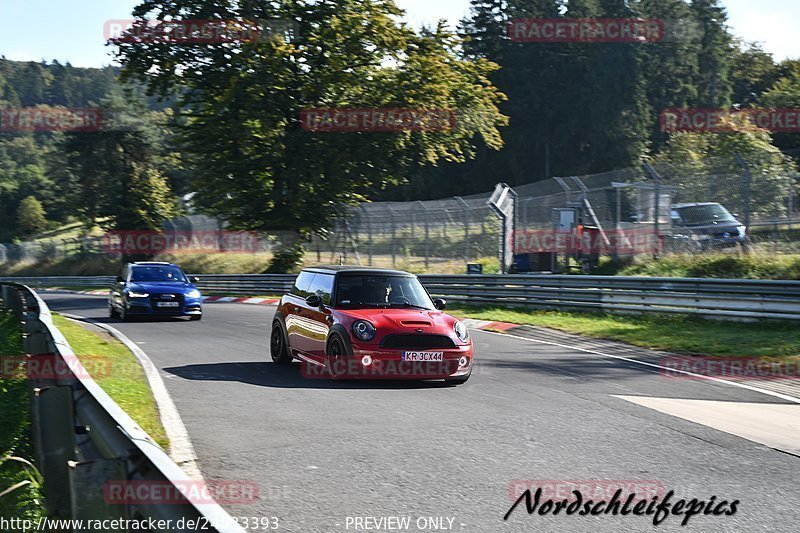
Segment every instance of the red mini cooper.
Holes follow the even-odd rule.
[[[289,364],[296,358],[301,360],[303,375],[307,377],[330,377],[334,379],[378,378],[440,380],[455,384],[465,383],[471,375],[473,363],[473,345],[465,324],[442,312],[447,303],[442,299],[433,300],[416,276],[405,272],[358,267],[337,266],[304,269],[297,278],[291,292],[283,297],[273,323],[270,344],[272,360],[277,364]]]

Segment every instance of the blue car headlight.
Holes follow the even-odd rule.
[[[199,290],[195,289],[192,290],[186,293],[186,297],[195,299],[201,297],[201,294]]]
[[[145,298],[149,297],[149,293],[143,292],[129,291],[127,295],[128,295],[129,298]]]
[[[370,322],[362,320],[358,320],[353,324],[352,329],[354,335],[360,340],[365,341],[369,341],[373,339],[376,333],[376,329]]]

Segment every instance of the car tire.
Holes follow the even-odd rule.
[[[446,378],[445,381],[447,383],[455,386],[463,384],[467,382],[471,376],[472,370],[471,368],[467,374],[460,376],[450,378]]]
[[[119,317],[119,314],[114,306],[111,302],[109,302],[108,309],[108,317],[114,319]]]
[[[343,379],[346,373],[347,363],[347,350],[343,341],[338,335],[333,335],[328,343],[326,351],[327,359],[327,368],[331,379],[336,380]],[[344,372],[341,371],[344,363]]]
[[[202,320],[202,315],[191,315],[190,317],[190,321],[198,321]]]
[[[278,365],[287,365],[291,363],[293,359],[289,352],[288,344],[279,320],[274,320],[270,338],[270,349],[272,361]]]
[[[130,322],[131,318],[127,311],[126,306],[123,304],[118,314],[119,314],[119,319],[124,322]]]

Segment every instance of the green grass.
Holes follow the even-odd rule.
[[[0,516],[7,518],[16,518],[35,521],[44,513],[41,479],[33,464],[34,454],[30,438],[30,427],[28,385],[24,378],[13,379],[0,376],[0,494],[15,485],[22,484],[16,489],[0,498]],[[23,356],[22,337],[19,324],[15,317],[0,307],[0,359],[11,358],[13,362],[18,357]]]
[[[458,307],[449,312],[460,317],[539,326],[588,336],[625,342],[637,346],[681,354],[730,357],[773,357],[780,358],[800,356],[800,329],[796,324],[779,322],[735,323],[680,316],[638,316],[517,310],[502,308],[484,308]]]
[[[15,276],[30,277],[53,276],[102,276],[115,275],[119,271],[121,264],[120,258],[116,257],[90,256],[73,256],[65,259],[51,259],[34,262],[23,262],[7,263],[0,265],[0,276]]]
[[[92,332],[75,322],[54,314],[54,323],[66,337],[76,355],[81,356],[108,358],[108,371],[94,377],[96,381],[115,402],[160,445],[167,450],[169,442],[159,417],[157,408],[146,380],[144,372],[135,356],[121,343],[104,333],[102,335]],[[95,366],[86,364],[88,368]]]
[[[615,275],[661,277],[714,278],[749,279],[800,280],[800,255],[785,255],[757,254],[747,255],[720,254],[698,255],[670,255],[657,260],[650,259],[638,261],[626,266],[604,263],[597,273],[601,275]]]

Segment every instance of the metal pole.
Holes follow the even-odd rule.
[[[424,254],[425,254],[424,261],[426,270],[429,266],[429,244],[430,242],[429,235],[430,218],[428,210],[424,203],[420,202],[420,206],[421,206],[424,212],[424,229],[425,239]]]
[[[661,242],[660,229],[660,211],[661,189],[661,178],[658,172],[649,164],[645,162],[644,167],[645,171],[655,180],[655,205],[654,230],[657,241],[656,248],[654,252],[654,259],[658,259],[660,255]]]
[[[743,171],[743,196],[744,226],[749,229],[751,220],[751,190],[752,176],[749,167],[744,159],[739,153],[735,153],[734,155],[737,162]]]
[[[469,262],[469,217],[468,212],[469,206],[460,196],[454,197],[458,203],[462,206],[462,210],[464,231],[464,257],[465,261]]]
[[[395,211],[391,206],[387,206],[390,215],[391,237],[392,262],[392,266],[396,268],[396,234]]]
[[[366,210],[366,206],[362,206],[363,219],[366,220],[368,243],[367,241],[368,251],[368,262],[369,266],[373,266],[373,253],[372,249],[373,241],[372,227],[370,218]]]

